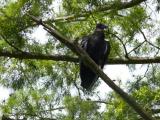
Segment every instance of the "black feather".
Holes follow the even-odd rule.
[[[82,40],[81,45],[82,43],[82,47],[94,61],[95,63],[103,69],[104,65],[107,60],[110,50],[110,45],[108,41],[105,41],[105,37],[103,29],[106,27],[102,24],[97,24],[96,29],[93,34],[92,34],[88,36],[83,37]],[[80,70],[81,86],[84,88],[88,90],[91,89],[94,84],[97,80],[98,79],[98,75],[97,75],[81,61],[80,62]]]

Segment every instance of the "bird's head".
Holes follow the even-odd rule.
[[[103,30],[108,28],[108,26],[101,23],[98,23],[96,26],[96,31],[103,31]]]

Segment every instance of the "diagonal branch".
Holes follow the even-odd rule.
[[[41,21],[41,25],[45,28],[49,30],[52,36],[53,35],[58,40],[64,44],[79,56],[88,67],[100,77],[103,79],[106,84],[110,87],[118,94],[122,97],[124,101],[128,103],[137,113],[138,114],[144,119],[147,120],[154,120],[154,118],[152,118],[150,114],[143,110],[143,108],[130,96],[126,93],[113,82],[96,64],[88,55],[82,48],[70,41],[65,37],[53,28],[47,24],[46,24],[42,22]],[[28,14],[28,15],[31,19],[37,23],[39,23],[39,20],[35,17],[33,16]]]
[[[4,37],[1,33],[1,36],[7,44],[16,50],[20,52],[24,52],[18,48],[8,41],[5,37],[5,35]]]
[[[129,54],[137,49],[143,45],[146,41],[144,39],[144,41],[134,48],[130,51],[127,53]]]

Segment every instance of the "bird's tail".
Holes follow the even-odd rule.
[[[95,73],[82,63],[80,63],[80,74],[81,82],[81,86],[87,90],[90,90],[96,81],[97,81],[98,77]]]

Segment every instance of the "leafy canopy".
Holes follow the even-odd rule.
[[[140,56],[149,56],[159,55],[159,49],[154,46],[159,46],[159,35],[157,27],[158,23],[154,21],[152,12],[148,6],[158,4],[149,0],[149,3],[134,6],[126,9],[118,10],[121,2],[120,0],[72,0],[55,1],[49,0],[1,0],[0,5],[0,51],[9,51],[13,53],[26,52],[37,54],[55,55],[53,54],[76,56],[76,55],[48,33],[46,43],[37,42],[32,36],[36,29],[39,29],[38,25],[32,21],[26,13],[33,15],[39,19],[41,19],[51,26],[55,26],[63,35],[69,38],[73,41],[77,39],[79,43],[81,37],[90,33],[94,30],[96,23],[104,23],[109,26],[109,30],[105,32],[106,36],[106,39],[110,41],[112,48],[110,57],[115,58],[125,58],[126,53],[124,45],[128,51],[128,55],[135,57]],[[117,95],[112,91],[106,94],[105,100],[100,98],[103,96],[98,96],[101,91],[97,91],[96,88],[88,94],[83,92],[80,87],[79,73],[78,64],[74,63],[44,60],[38,61],[39,60],[20,59],[1,57],[0,68],[0,84],[6,87],[12,88],[14,91],[9,98],[1,103],[2,114],[8,117],[34,119],[50,119],[48,118],[63,120],[81,119],[82,120],[90,119],[103,120],[113,119],[120,120],[132,120],[139,119],[139,116]],[[157,115],[154,111],[158,103],[160,95],[159,82],[160,75],[159,72],[159,65],[149,65],[145,75],[135,76],[133,80],[129,80],[128,84],[125,86],[125,90],[137,100],[148,111],[156,116]],[[127,66],[133,73],[134,69],[134,66]],[[102,9],[110,5],[112,5],[110,9]],[[143,40],[146,41],[142,44]]]

